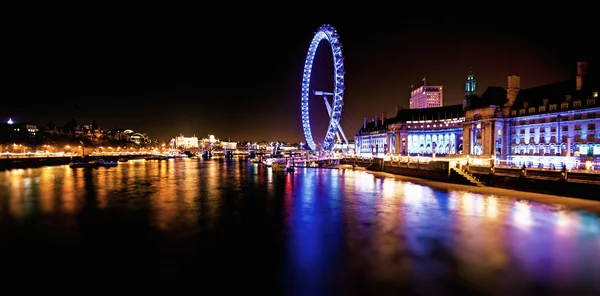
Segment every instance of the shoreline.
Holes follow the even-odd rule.
[[[600,201],[546,194],[509,189],[489,186],[481,187],[429,180],[420,178],[368,170],[363,168],[358,170],[367,172],[376,176],[391,177],[397,180],[415,183],[421,185],[425,185],[435,189],[446,189],[458,191],[466,191],[479,194],[492,194],[498,196],[526,200],[543,204],[557,206],[563,206],[571,210],[582,211],[586,211],[600,216]]]

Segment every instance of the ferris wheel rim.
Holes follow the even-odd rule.
[[[342,46],[336,29],[330,25],[322,25],[314,35],[309,47],[305,62],[303,74],[301,98],[302,124],[306,143],[311,150],[316,150],[317,146],[314,140],[310,123],[310,111],[309,106],[311,73],[317,48],[321,41],[325,40],[329,43],[332,50],[333,59],[334,75],[333,105],[331,108],[331,114],[326,134],[323,140],[322,150],[332,150],[334,146],[335,138],[338,131],[339,122],[341,118],[341,112],[343,104],[344,86],[344,73],[343,55],[341,50]]]

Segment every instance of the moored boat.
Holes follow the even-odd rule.
[[[99,164],[94,162],[77,161],[75,162],[71,162],[69,165],[70,168],[98,168],[99,166]]]
[[[271,167],[273,163],[273,159],[269,158],[264,159],[262,160],[262,164],[268,167]]]
[[[94,163],[98,164],[99,167],[115,167],[118,165],[118,161],[112,161],[101,159],[97,159],[99,160],[94,161]]]
[[[275,171],[285,171],[285,167],[280,163],[276,161],[273,161],[271,165],[272,170]]]

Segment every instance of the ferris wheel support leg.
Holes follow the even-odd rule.
[[[328,113],[328,114],[331,119],[332,113],[332,109],[327,97],[328,96],[323,96],[324,100]],[[338,142],[341,142],[341,137],[340,139],[339,131],[336,135]],[[339,129],[340,125],[336,123],[336,125]],[[345,139],[345,136],[344,137]]]
[[[349,143],[345,134],[340,124],[338,123],[337,122],[338,129],[339,127],[339,132],[342,136],[344,140],[346,145],[349,145]]]
[[[340,134],[342,135],[342,139],[343,138],[346,145],[349,145],[349,143],[345,134],[339,122],[336,122],[336,126],[337,126],[339,131],[336,134],[338,141],[341,142]],[[326,96],[323,96],[324,100],[329,116],[331,117],[331,106]]]

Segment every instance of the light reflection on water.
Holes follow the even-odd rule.
[[[562,293],[589,294],[600,289],[597,280],[600,276],[600,220],[597,216],[511,198],[455,191],[442,191],[392,178],[378,177],[363,171],[298,168],[294,174],[278,173],[261,165],[238,161],[188,160],[151,161],[138,160],[119,164],[117,168],[75,169],[64,166],[0,172],[0,258],[4,262],[19,256],[27,263],[3,264],[6,268],[43,267],[49,263],[55,263],[57,252],[62,255],[61,264],[82,270],[75,254],[90,250],[98,251],[87,257],[99,266],[121,264],[124,258],[133,264],[123,265],[123,272],[143,273],[165,280],[196,275],[253,278],[256,283],[300,295],[316,295],[334,291],[348,294],[396,291],[427,294],[472,293],[507,295]],[[283,289],[273,282],[283,282]]]

